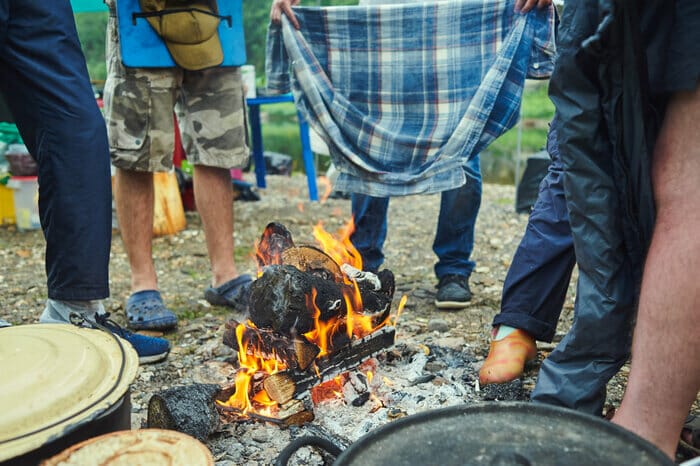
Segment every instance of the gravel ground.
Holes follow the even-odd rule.
[[[398,323],[397,346],[412,355],[408,363],[416,364],[415,356],[425,345],[443,356],[448,352],[462,355],[467,363],[452,365],[438,361],[441,367],[430,366],[430,358],[422,362],[422,372],[459,370],[461,379],[456,402],[474,402],[484,398],[474,383],[476,372],[488,349],[490,322],[498,310],[504,277],[527,222],[527,216],[514,213],[514,187],[486,184],[476,230],[476,241],[473,257],[478,264],[470,280],[474,298],[467,309],[457,312],[438,312],[433,305],[436,281],[432,271],[435,258],[431,248],[439,203],[439,195],[396,198],[391,202],[385,266],[395,272],[398,297],[408,295],[407,305]],[[210,277],[201,223],[196,213],[187,213],[187,228],[174,236],[154,239],[154,252],[160,287],[166,302],[180,319],[178,329],[165,335],[174,346],[166,362],[141,367],[132,389],[132,426],[142,426],[148,401],[152,394],[170,386],[196,381],[224,382],[233,375],[234,369],[228,362],[234,353],[221,343],[222,326],[230,317],[242,319],[227,309],[211,306],[201,297]],[[236,259],[240,272],[256,273],[251,249],[268,222],[277,221],[287,226],[297,243],[313,243],[312,227],[321,221],[327,231],[334,232],[350,218],[350,202],[343,199],[332,199],[319,203],[309,202],[305,176],[295,175],[291,177],[268,176],[268,188],[260,191],[260,202],[235,202],[235,231]],[[0,277],[0,317],[16,325],[37,322],[46,296],[43,260],[44,242],[40,231],[17,232],[14,227],[2,227],[0,231],[0,259],[4,265]],[[224,428],[209,444],[219,464],[269,464],[284,445],[296,435],[294,429],[278,436],[279,427],[257,423],[246,423]],[[125,323],[123,307],[129,291],[129,268],[119,235],[115,230],[111,256],[111,296],[105,304],[118,322]],[[327,417],[326,429],[352,442],[367,429],[387,421],[386,415],[363,427],[355,424],[334,426],[330,412],[342,410],[321,405],[316,410],[316,424],[324,425],[323,419]],[[554,345],[539,343],[538,362],[526,374],[514,398],[525,398],[534,385],[538,363],[553,349]],[[608,402],[611,407],[619,405],[628,369],[626,365],[608,386]],[[559,340],[570,326],[573,316],[574,275],[555,340]],[[406,408],[407,413],[435,407],[424,403]],[[360,410],[354,416],[360,424],[368,414]],[[314,464],[310,456],[299,461],[304,464]],[[432,393],[440,383],[433,381],[429,385]],[[454,404],[443,399],[439,403]]]

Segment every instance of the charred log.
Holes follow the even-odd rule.
[[[273,264],[280,264],[283,251],[294,246],[294,244],[291,233],[283,224],[272,222],[267,225],[262,234],[257,247],[256,257],[260,268]]]
[[[259,328],[271,329],[288,336],[305,333],[313,329],[316,310],[320,311],[319,320],[326,322],[335,317],[347,315],[347,306],[344,295],[353,296],[354,290],[352,286],[323,279],[315,275],[303,272],[292,266],[286,265],[274,265],[266,268],[264,274],[251,285],[250,308],[250,320]],[[369,286],[359,286],[364,314],[377,315],[377,319],[383,319],[388,315],[393,295],[384,290],[375,291]],[[393,275],[388,283],[387,288],[393,292]],[[316,297],[311,301],[315,289]]]
[[[216,408],[220,413],[221,417],[226,421],[240,421],[248,418],[265,422],[270,422],[284,427],[297,426],[313,421],[314,414],[309,402],[308,400],[291,400],[284,404],[279,405],[277,413],[265,415],[255,412],[248,412],[244,413],[242,410],[222,404],[217,404]]]
[[[316,385],[357,367],[363,362],[381,351],[394,345],[395,329],[391,327],[385,327],[325,357],[317,358],[316,363],[317,371],[302,372],[294,370],[288,370],[271,375],[263,381],[263,386],[269,397],[278,403],[285,403],[295,398],[300,398],[309,390]]]
[[[219,394],[220,386],[213,384],[191,384],[193,385],[179,386],[170,388],[154,395],[149,399],[147,418],[147,427],[175,430],[193,436],[201,441],[205,442],[210,434],[216,430],[219,424],[219,415],[215,407],[215,400]]]
[[[319,348],[300,335],[293,338],[288,338],[268,329],[257,329],[243,326],[241,339],[249,355],[256,354],[266,359],[271,359],[275,358],[285,363],[288,368],[303,370],[307,369],[319,353]],[[239,323],[232,320],[225,324],[223,343],[236,351],[241,351],[236,331]]]

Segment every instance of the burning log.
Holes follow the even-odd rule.
[[[380,351],[393,345],[395,336],[395,329],[391,327],[385,327],[325,357],[317,358],[316,363],[317,372],[302,372],[295,370],[288,370],[270,375],[263,382],[263,387],[270,398],[280,404],[286,403],[293,399],[303,396],[311,387],[357,367],[364,361]]]
[[[324,252],[313,246],[303,245],[301,246],[288,248],[281,253],[281,263],[285,265],[291,265],[303,272],[308,272],[327,280],[332,280],[338,283],[343,282],[343,274],[339,265],[329,256]]]
[[[348,311],[345,296],[353,296],[354,290],[352,286],[324,279],[314,274],[302,272],[295,267],[287,265],[273,265],[266,268],[264,274],[251,285],[250,306],[250,320],[259,328],[272,329],[285,335],[302,334],[312,330],[316,313],[320,311],[319,320],[326,322],[332,318],[346,315]],[[359,291],[362,301],[362,306],[365,314],[377,315],[379,323],[388,316],[393,295],[394,283],[393,274],[386,269],[382,283],[386,283],[386,289],[375,290],[369,285],[359,285]]]
[[[219,415],[215,407],[215,400],[219,394],[221,389],[217,384],[193,384],[191,385],[173,387],[152,396],[149,400],[147,418],[147,427],[175,430],[192,436],[204,442],[219,426]]]
[[[307,369],[321,350],[302,336],[291,338],[284,337],[270,330],[252,328],[243,326],[241,339],[249,355],[254,352],[267,359],[276,358],[286,364],[288,368],[303,370]],[[236,351],[240,351],[239,338],[235,331],[240,324],[233,319],[225,324],[223,343]]]
[[[270,414],[262,414],[255,412],[249,412],[245,413],[239,409],[221,403],[216,405],[216,408],[224,419],[237,421],[248,418],[265,422],[273,423],[284,427],[297,426],[313,421],[314,414],[308,400],[290,400],[289,402],[279,405],[277,412]]]
[[[276,222],[272,222],[267,225],[262,234],[259,242],[257,246],[257,251],[256,255],[259,267],[261,268],[267,265],[274,264],[280,264],[282,252],[287,249],[294,246],[294,244],[291,233],[285,226]]]

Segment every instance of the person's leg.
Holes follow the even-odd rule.
[[[368,271],[377,272],[384,261],[383,246],[387,232],[387,216],[390,197],[380,198],[356,193],[352,193],[351,198],[351,207],[355,229],[349,238],[363,259],[363,269]]]
[[[10,107],[25,143],[39,165],[39,207],[42,227],[46,241],[46,266],[48,295],[50,299],[66,301],[93,301],[108,297],[108,264],[111,241],[111,194],[107,138],[103,120],[95,101],[74,23],[69,1],[44,2],[34,1],[4,3],[0,10],[3,33],[0,42],[0,66],[3,76],[0,80],[0,88]]]
[[[234,278],[238,275],[233,259],[234,255],[233,230],[233,191],[230,173],[227,169],[194,165],[194,193],[198,212],[202,221],[212,273],[212,286],[217,287]]]
[[[557,141],[556,119],[548,133],[547,148],[552,160],[547,174],[541,183],[538,197],[528,221],[525,233],[515,254],[504,283],[500,312],[493,320],[494,329],[488,355],[479,372],[480,384],[509,382],[521,376],[524,371],[526,362],[537,357],[535,340],[552,341],[566,295],[575,261],[574,250],[562,180],[562,168]]]
[[[442,193],[440,209],[433,245],[433,250],[439,259],[434,268],[435,274],[439,281],[435,304],[439,309],[460,309],[466,307],[472,295],[467,281],[475,266],[475,262],[471,258],[474,242],[474,234],[477,215],[481,204],[482,185],[479,155],[477,154],[466,163],[463,167],[467,180],[463,186]]]
[[[157,362],[167,357],[170,347],[168,340],[133,334],[123,330],[108,319],[100,299],[108,297],[108,265],[111,242],[111,198],[109,153],[104,122],[95,101],[74,23],[72,10],[67,0],[44,2],[40,0],[26,1],[0,2],[0,27],[7,35],[0,38],[0,67],[3,71],[0,87],[12,110],[24,140],[39,165],[39,204],[42,226],[47,245],[46,265],[49,300],[40,319],[41,323],[69,323],[76,313],[88,327],[101,327],[126,339],[135,348],[141,363]]]
[[[600,76],[589,70],[597,70],[599,59],[580,51],[581,42],[595,32],[599,22],[598,2],[565,2],[559,30],[557,63],[549,85],[549,93],[555,105],[560,123],[557,128],[562,161],[564,166],[564,185],[579,274],[573,323],[568,333],[541,365],[531,400],[575,409],[600,416],[606,397],[606,384],[628,359],[632,322],[635,310],[635,271],[629,259],[623,222],[624,213],[616,176],[608,130],[600,101]]]
[[[434,239],[433,250],[439,260],[433,268],[438,279],[446,275],[459,275],[469,278],[476,264],[471,258],[474,242],[474,234],[477,215],[481,204],[482,184],[479,155],[477,154],[466,163],[463,168],[466,176],[466,181],[464,185],[458,188],[443,192],[441,196],[441,201],[436,233]]]
[[[548,135],[547,149],[552,159],[547,175],[541,182],[537,200],[530,215],[525,233],[516,251],[504,282],[500,313],[496,315],[493,322],[493,326],[504,325],[524,330],[540,341],[552,341],[568,288],[575,261],[575,255],[563,184],[563,171],[556,136],[555,120]]]
[[[158,290],[158,282],[152,255],[154,193],[153,172],[171,171],[174,140],[173,106],[179,84],[180,74],[176,69],[143,69],[127,68],[122,65],[115,17],[110,17],[107,33],[107,78],[104,91],[104,112],[107,125],[112,163],[117,168],[114,194],[120,233],[131,269],[131,293],[126,302],[125,310],[129,326],[134,329],[168,329],[177,325],[177,317],[166,307]]]
[[[700,359],[696,356],[698,344],[697,324],[700,320],[700,289],[692,271],[700,269],[700,194],[697,185],[700,175],[700,145],[697,135],[697,123],[700,119],[700,85],[694,91],[677,93],[670,102],[653,156],[653,182],[657,213],[655,228],[644,270],[639,308],[632,349],[632,360],[627,388],[620,407],[612,421],[648,439],[673,458],[684,420],[700,389]]]
[[[194,166],[194,188],[196,205],[202,221],[212,273],[211,286],[205,289],[205,298],[211,303],[231,306],[243,310],[247,305],[247,290],[252,278],[247,275],[238,276],[234,255],[234,239],[233,192],[230,169],[244,167],[248,160],[246,115],[240,70],[236,68],[215,68],[196,72],[185,72],[182,85],[182,94],[176,105],[184,149],[188,159]]]
[[[131,293],[147,290],[154,290],[158,288],[156,272],[152,257],[154,195],[153,174],[149,172],[143,172],[118,168],[115,177],[115,190],[114,194],[120,234],[130,264],[131,276]]]

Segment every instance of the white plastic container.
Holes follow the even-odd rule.
[[[257,96],[256,91],[256,82],[255,67],[252,65],[244,65],[240,67],[240,69],[242,82],[247,89],[246,94],[246,99],[254,98]]]
[[[11,177],[6,186],[14,190],[13,196],[14,201],[16,225],[19,230],[32,230],[41,228],[38,205],[38,182],[36,176],[27,176],[25,177]]]

